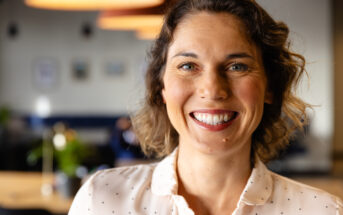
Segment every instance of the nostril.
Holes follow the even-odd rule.
[[[227,88],[228,87],[219,84],[215,84],[211,83],[211,84],[204,85],[198,88],[199,97],[202,99],[209,99],[220,100],[227,99],[229,95],[229,90],[225,88]]]
[[[224,90],[220,90],[217,95],[217,98],[220,99],[226,99],[228,97],[228,93]]]
[[[201,89],[198,89],[198,92],[200,96],[200,98],[204,99],[206,97],[205,94],[205,90],[203,88],[199,88]]]

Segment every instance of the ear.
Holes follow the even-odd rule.
[[[273,102],[273,93],[269,91],[267,91],[265,95],[265,99],[264,102],[268,104],[272,104]]]
[[[165,94],[165,90],[164,87],[161,91],[162,99],[163,99],[163,103],[166,104]]]

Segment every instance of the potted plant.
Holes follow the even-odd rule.
[[[54,153],[57,165],[57,169],[59,170],[57,174],[56,181],[57,189],[63,196],[68,197],[74,196],[79,188],[81,180],[77,175],[77,169],[81,166],[84,159],[89,154],[86,145],[82,143],[78,137],[76,132],[72,130],[68,129],[63,133],[56,133],[53,140],[54,144]],[[60,145],[56,145],[56,137],[59,137],[61,142],[63,134],[65,138],[65,142],[64,146]]]
[[[82,143],[77,134],[74,130],[70,129],[66,129],[64,125],[59,123],[54,126],[54,131],[51,138],[48,138],[48,140],[43,140],[44,143],[30,152],[28,158],[28,162],[32,164],[33,163],[37,162],[38,159],[44,156],[44,145],[52,148],[54,161],[54,164],[56,164],[56,187],[58,192],[64,197],[69,198],[75,195],[80,186],[81,179],[77,175],[77,171],[86,157],[90,154],[88,147]]]

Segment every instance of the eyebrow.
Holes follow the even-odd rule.
[[[246,53],[242,52],[243,53],[236,53],[230,54],[226,56],[226,59],[229,60],[237,58],[249,58],[254,59],[254,57]]]
[[[240,53],[236,53],[230,54],[226,56],[226,60],[229,60],[239,58],[249,58],[254,59],[254,57],[244,52]],[[184,56],[182,57],[187,57],[198,58],[198,57],[195,53],[189,52],[180,52],[173,56],[173,58],[175,57]]]
[[[184,56],[182,57],[187,57],[198,58],[198,57],[195,53],[187,52],[179,52],[181,53],[177,53],[177,54],[173,56],[173,58],[175,57]]]

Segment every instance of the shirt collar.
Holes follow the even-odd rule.
[[[177,194],[178,188],[178,180],[176,170],[178,148],[176,148],[172,153],[161,161],[159,162],[154,171],[152,176],[151,189],[154,194],[159,195],[170,195]]]
[[[273,187],[273,182],[270,171],[265,166],[260,159],[256,158],[255,167],[254,167],[246,185],[241,195],[239,203],[240,202],[242,202],[248,205],[262,205],[267,202],[271,195]]]
[[[257,157],[254,167],[246,185],[242,193],[238,204],[240,203],[244,203],[248,205],[263,205],[269,198],[272,192],[273,187],[273,183],[270,171],[266,167]],[[152,177],[152,181],[151,188],[153,193],[157,195],[176,195],[178,190],[178,182],[176,170],[178,147],[172,153],[161,161],[156,167],[153,173]]]

